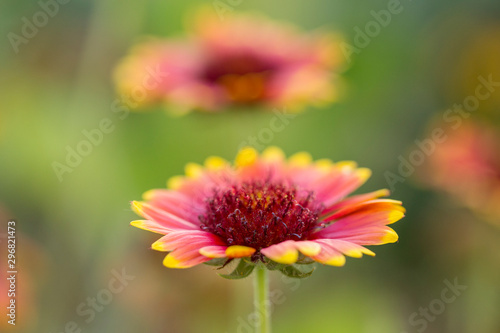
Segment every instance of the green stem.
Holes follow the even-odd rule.
[[[269,294],[269,284],[268,271],[266,267],[262,265],[258,265],[255,269],[254,288],[254,301],[256,314],[258,315],[260,320],[256,325],[256,333],[271,333],[271,324]]]

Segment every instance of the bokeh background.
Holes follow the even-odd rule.
[[[42,8],[36,1],[2,1],[0,5],[0,213],[2,240],[1,318],[0,331],[5,332],[159,332],[171,333],[212,332],[250,332],[247,319],[252,310],[252,280],[228,281],[219,277],[208,265],[187,270],[172,270],[161,267],[162,254],[148,249],[157,236],[128,226],[135,217],[128,204],[148,189],[163,187],[168,177],[182,173],[186,162],[201,162],[209,155],[219,155],[232,160],[241,142],[268,125],[274,114],[268,110],[213,114],[193,113],[175,119],[158,107],[120,119],[111,109],[116,97],[112,80],[113,67],[142,36],[182,36],[186,17],[200,5],[214,9],[211,1],[70,1],[60,5],[58,12],[15,52],[7,34],[20,34],[26,18],[31,19]],[[376,258],[349,259],[344,268],[318,267],[312,277],[298,281],[283,280],[278,274],[272,275],[272,289],[284,293],[273,311],[274,332],[411,333],[500,333],[500,219],[474,211],[445,192],[426,185],[424,167],[418,166],[413,174],[396,183],[391,197],[402,200],[409,213],[395,228],[401,237],[398,243],[375,248]],[[282,147],[288,154],[307,149],[316,159],[353,160],[373,170],[373,176],[361,190],[365,192],[386,187],[388,172],[397,174],[401,156],[406,158],[444,112],[474,93],[480,75],[500,81],[500,3],[495,0],[465,0],[419,1],[401,0],[402,10],[357,54],[342,75],[345,87],[343,98],[330,106],[309,109],[295,117],[270,143]],[[326,28],[343,34],[347,42],[354,45],[355,27],[362,28],[373,19],[371,12],[387,8],[389,1],[304,1],[222,0],[236,12],[253,11],[309,29]],[[6,222],[13,218],[17,220],[18,312],[16,328],[6,324],[5,244]],[[53,169],[53,161],[64,163],[68,146],[73,148],[85,138],[81,131],[96,129],[103,118],[112,119],[113,130],[60,182]],[[123,271],[134,278],[92,317],[77,314],[77,308],[106,289],[115,271]],[[468,288],[424,325],[411,320],[411,315],[440,298],[446,281],[455,281]],[[500,91],[494,91],[470,117],[499,130]]]

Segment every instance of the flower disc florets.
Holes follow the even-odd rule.
[[[225,191],[215,193],[214,197],[208,200],[206,213],[199,217],[201,229],[218,235],[228,246],[235,245],[242,245],[254,248],[258,250],[288,240],[300,241],[307,238],[312,231],[316,228],[321,206],[314,201],[313,193],[310,193],[303,197],[299,196],[296,188],[280,184],[271,184],[255,182],[232,187]]]

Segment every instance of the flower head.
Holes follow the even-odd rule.
[[[405,210],[399,201],[378,198],[388,195],[387,189],[345,198],[364,183],[370,176],[370,170],[363,168],[358,168],[354,162],[348,161],[334,163],[328,160],[313,161],[308,153],[298,153],[286,159],[282,151],[275,147],[269,147],[260,156],[253,148],[243,148],[235,159],[234,167],[228,162],[218,157],[209,157],[203,166],[189,163],[186,167],[186,175],[171,178],[168,183],[169,189],[157,189],[146,192],[144,196],[145,202],[132,202],[133,210],[146,219],[130,223],[134,226],[165,235],[151,246],[155,250],[169,252],[165,258],[164,265],[171,268],[186,268],[218,258],[232,259],[245,258],[246,262],[289,265],[303,260],[316,261],[327,265],[342,266],[345,262],[345,255],[359,258],[364,254],[375,255],[362,245],[377,245],[394,242],[399,238],[394,230],[386,225],[403,218]]]
[[[498,205],[500,201],[500,133],[491,127],[470,121],[462,123],[457,129],[448,128],[446,140],[436,146],[435,150],[429,157],[423,172],[419,175],[422,181],[436,188],[447,192],[464,204],[498,223],[500,215],[500,209]]]
[[[129,96],[131,106],[143,105],[148,103],[169,102],[179,113],[195,109],[210,111],[217,111],[226,107],[242,105],[290,106],[291,109],[297,109],[312,101],[320,104],[334,99],[336,94],[332,70],[339,67],[341,56],[334,35],[323,33],[306,34],[298,31],[293,27],[268,20],[259,16],[236,14],[222,20],[214,14],[202,13],[191,22],[192,35],[188,38],[177,40],[159,40],[146,42],[135,47],[129,56],[119,65],[115,76],[119,90],[125,95]]]

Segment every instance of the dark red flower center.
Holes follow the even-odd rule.
[[[305,240],[316,227],[321,206],[315,202],[312,193],[304,197],[299,197],[295,188],[279,184],[256,183],[258,182],[235,186],[223,192],[216,192],[214,196],[207,201],[206,213],[199,217],[201,224],[201,229],[217,235],[229,245],[242,245],[251,247],[258,250],[288,240]]]
[[[241,54],[218,58],[207,63],[204,70],[201,74],[202,79],[210,83],[216,84],[222,87],[231,101],[238,104],[251,104],[262,100],[268,97],[269,92],[267,83],[277,65],[250,54]]]

